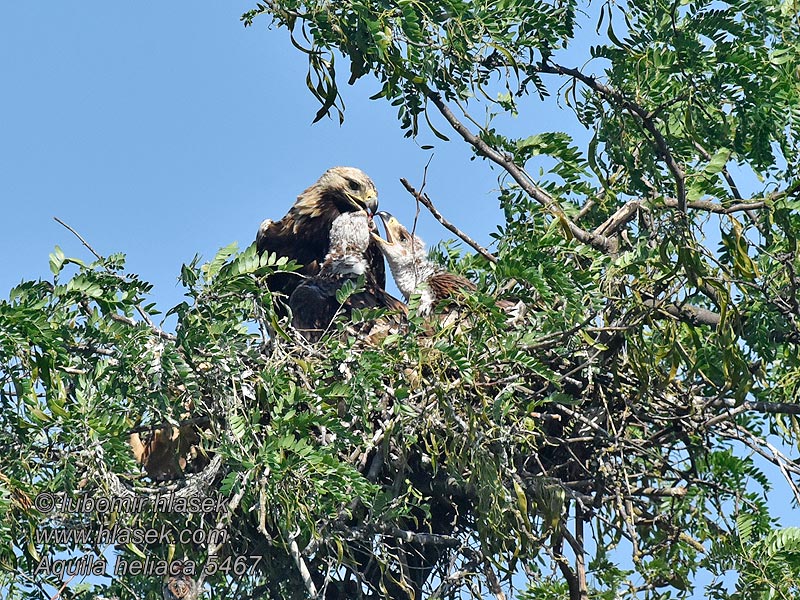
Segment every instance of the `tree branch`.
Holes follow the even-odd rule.
[[[584,542],[584,529],[585,521],[582,507],[580,503],[576,501],[575,506],[575,532],[574,545],[570,536],[565,537],[572,547],[575,554],[575,559],[576,571],[580,596],[581,600],[588,600],[588,588],[586,574]]]
[[[569,591],[569,596],[570,600],[582,600],[581,595],[581,589],[578,576],[573,572],[566,557],[563,555],[561,547],[563,544],[563,539],[566,537],[574,539],[565,526],[561,526],[560,536],[560,541],[553,544],[552,556],[566,581]]]
[[[317,590],[312,578],[311,574],[302,556],[297,543],[297,538],[299,534],[299,529],[296,534],[289,534],[289,547],[292,558],[295,562],[304,584],[311,598],[317,598]]]
[[[148,327],[153,334],[162,339],[169,341],[176,341],[177,337],[173,334],[165,332],[156,326],[148,319],[146,319]],[[111,320],[126,324],[132,327],[136,327],[140,324],[133,319],[117,313],[109,313],[108,316]],[[137,304],[137,309],[141,310]]]
[[[481,138],[473,133],[460,121],[443,100],[440,94],[424,86],[422,91],[459,135],[476,150],[478,154],[487,158],[507,171],[516,182],[526,193],[559,219],[574,237],[580,241],[604,253],[612,253],[615,249],[616,245],[613,240],[594,234],[583,229],[569,219],[554,199],[531,181],[528,175],[515,163],[510,155],[505,155],[491,146]]]
[[[764,439],[757,436],[743,427],[732,423],[728,423],[728,431],[722,432],[726,437],[740,441],[756,453],[779,468],[791,490],[797,502],[800,502],[800,489],[790,474],[800,475],[800,469],[796,466],[795,462],[791,460],[771,444]]]
[[[463,543],[462,539],[448,535],[408,531],[392,525],[379,523],[370,525],[350,526],[338,522],[334,524],[336,529],[347,533],[351,540],[368,541],[376,535],[389,536],[397,539],[405,543],[417,543],[421,545],[430,545],[448,548],[459,548]]]
[[[700,200],[687,203],[687,207],[693,209],[702,210],[717,214],[730,214],[743,211],[749,213],[755,210],[761,209],[767,206],[767,202],[763,200],[759,201],[741,202],[728,206],[724,206],[713,202]],[[669,208],[678,208],[678,201],[673,198],[664,198],[664,205]]]
[[[656,308],[661,310],[675,318],[693,325],[708,325],[714,327],[720,326],[721,316],[717,313],[707,309],[688,304],[684,304],[678,305],[674,304],[662,305],[655,300],[644,300],[644,305],[652,308]]]
[[[614,235],[623,227],[635,217],[642,203],[642,200],[633,200],[628,202],[621,207],[610,217],[602,224],[593,231],[595,235],[610,237]]]
[[[643,127],[650,133],[657,148],[676,182],[676,187],[678,206],[679,211],[686,213],[686,174],[673,155],[665,138],[655,124],[656,113],[652,113],[625,97],[622,93],[599,82],[593,76],[589,76],[577,69],[564,67],[555,63],[542,62],[538,66],[539,72],[561,75],[567,75],[584,83],[587,87],[612,100],[640,119]]]
[[[742,410],[770,414],[783,414],[800,415],[800,404],[776,402],[752,401],[745,401],[737,405],[731,401],[722,399],[718,399],[711,402],[710,406],[717,408],[725,407],[731,409],[742,408]]]
[[[447,229],[453,233],[469,245],[485,258],[493,263],[498,263],[497,258],[486,249],[443,217],[433,204],[427,194],[417,191],[404,177],[399,180],[409,193],[414,196],[416,200],[425,206],[434,217],[438,221]]]

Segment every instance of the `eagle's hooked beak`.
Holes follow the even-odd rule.
[[[373,190],[368,190],[365,197],[349,193],[346,193],[346,197],[354,208],[358,211],[365,210],[370,216],[375,215],[378,207],[378,200],[376,192]]]
[[[378,198],[376,193],[370,190],[365,201],[365,207],[370,216],[372,216],[376,214],[378,207]]]

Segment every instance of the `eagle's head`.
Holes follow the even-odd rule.
[[[380,211],[376,214],[382,219],[386,233],[386,239],[381,238],[377,233],[372,232],[372,237],[378,244],[388,263],[398,288],[407,299],[437,271],[437,267],[427,259],[425,244],[419,237],[411,233],[392,215],[384,211]]]
[[[295,215],[295,228],[300,227],[305,220],[322,217],[332,222],[336,216],[343,213],[365,211],[370,214],[375,214],[378,206],[378,199],[376,187],[370,178],[362,170],[352,167],[335,167],[326,171],[315,184],[306,189],[297,199],[292,211]]]

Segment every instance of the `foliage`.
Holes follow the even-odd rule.
[[[43,597],[42,579],[26,579],[40,561],[71,551],[99,555],[108,547],[36,538],[37,531],[164,524],[172,531],[226,532],[227,543],[125,543],[114,550],[121,557],[187,558],[207,567],[246,558],[249,571],[196,574],[220,598],[405,598],[516,594],[522,598],[670,598],[691,596],[700,570],[711,574],[710,598],[795,598],[800,574],[797,530],[780,528],[767,501],[776,481],[797,500],[800,357],[797,236],[800,195],[800,24],[797,0],[637,1],[588,5],[557,1],[286,0],[259,4],[242,18],[249,25],[268,14],[309,57],[308,87],[322,103],[317,117],[345,114],[334,62],[350,61],[350,83],[371,73],[381,87],[374,98],[392,103],[405,134],[459,138],[503,173],[499,200],[507,218],[496,233],[495,262],[441,247],[438,258],[481,284],[428,322],[412,312],[404,323],[379,311],[355,311],[350,321],[339,320],[317,345],[298,338],[263,283],[271,272],[295,268],[281,260],[229,247],[204,266],[195,261],[180,272],[188,300],[173,309],[174,334],[155,325],[156,308],[142,304],[150,286],[125,270],[119,254],[87,265],[56,250],[51,259],[53,282],[23,282],[0,307],[0,451],[6,459],[0,468],[0,559],[10,597]],[[189,425],[199,436],[184,480],[156,486],[141,474],[127,443],[128,432]],[[220,494],[226,502],[218,512],[185,512],[41,513],[34,502],[48,492],[58,499],[129,495],[153,499],[166,492]],[[161,580],[134,576],[63,591],[65,597],[158,598]],[[589,133],[585,144],[524,118],[555,93]],[[497,296],[525,304],[525,314],[511,321],[495,302]],[[576,60],[575,41],[594,36],[597,43]],[[367,334],[376,320],[390,325],[381,340]],[[521,117],[506,131],[509,114]]]

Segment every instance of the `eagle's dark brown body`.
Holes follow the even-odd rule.
[[[285,216],[279,221],[266,220],[261,224],[256,239],[258,251],[272,253],[280,257],[287,257],[302,266],[296,274],[277,273],[268,280],[268,286],[271,291],[289,297],[302,280],[301,275],[312,277],[318,275],[329,248],[329,232],[334,219],[342,213],[364,211],[374,213],[377,208],[377,191],[371,179],[361,170],[350,167],[335,167],[325,172],[318,181],[301,194]],[[385,270],[382,254],[376,242],[370,242],[365,254],[373,278],[381,290],[385,285]]]
[[[354,308],[386,307],[403,311],[405,305],[385,292],[385,270],[382,252],[370,235],[371,219],[377,208],[377,192],[371,179],[359,169],[348,167],[335,167],[325,172],[318,181],[303,192],[283,218],[278,221],[265,220],[260,226],[256,239],[258,253],[272,253],[292,260],[302,266],[296,273],[276,273],[268,278],[267,285],[272,292],[283,295],[282,312],[288,304],[294,326],[308,340],[317,340],[328,327],[339,310],[349,315]],[[199,450],[202,428],[193,419],[178,428],[166,423],[146,433],[133,432],[129,439],[134,456],[154,481],[175,480],[208,464],[208,457]],[[190,586],[191,580],[174,579],[164,589],[165,598],[195,598],[198,592]],[[357,280],[364,275],[365,291],[351,295],[343,307],[337,300],[337,292],[345,282]]]

